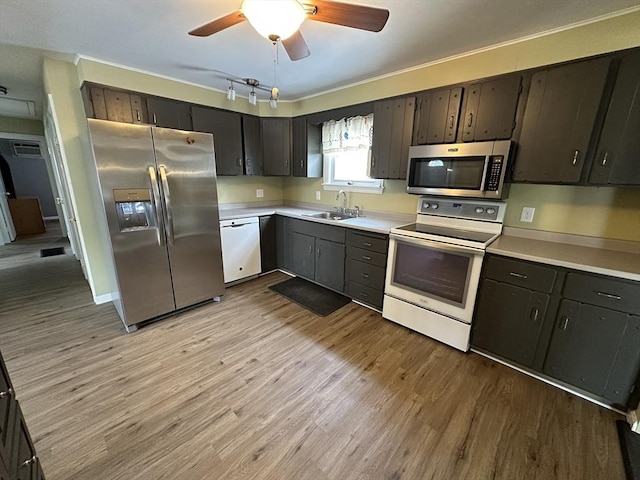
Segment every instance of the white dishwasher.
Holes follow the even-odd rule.
[[[258,217],[250,217],[231,220],[220,221],[221,240],[222,248],[224,279],[225,284],[231,282],[261,273],[260,235]]]

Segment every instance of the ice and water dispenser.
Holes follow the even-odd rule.
[[[153,228],[157,228],[150,191],[147,189],[117,189],[113,191],[117,218],[121,232],[135,231]]]

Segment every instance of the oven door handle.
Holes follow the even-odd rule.
[[[452,251],[456,252],[469,253],[484,256],[484,250],[468,247],[450,244],[423,239],[419,239],[391,233],[390,238],[404,242],[426,247],[430,247],[436,250]]]

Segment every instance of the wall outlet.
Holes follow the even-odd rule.
[[[259,198],[263,198],[264,196],[264,190],[262,189],[256,189],[256,197]]]
[[[531,223],[533,220],[535,212],[535,208],[533,207],[523,207],[520,219],[521,222],[526,222]]]
[[[317,200],[321,200],[321,193],[320,191],[316,191],[315,194],[315,199]]]

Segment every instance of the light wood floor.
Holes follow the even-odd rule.
[[[230,288],[220,304],[213,304],[149,325],[127,336],[111,304],[95,306],[77,263],[70,254],[40,259],[35,251],[57,240],[48,236],[0,248],[0,344],[48,480],[185,479],[241,480],[458,479],[624,479],[624,474],[614,422],[618,415],[474,354],[463,354],[381,318],[378,314],[352,303],[327,317],[318,317],[268,290],[268,286],[286,278],[280,272]]]

